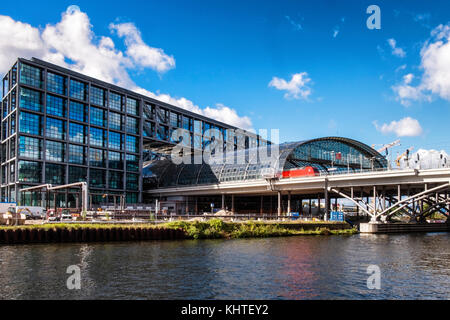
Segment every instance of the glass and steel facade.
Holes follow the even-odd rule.
[[[0,201],[21,202],[20,189],[27,187],[44,184],[60,185],[83,181],[87,181],[92,204],[97,205],[106,201],[102,195],[125,195],[127,205],[142,203],[143,180],[142,175],[143,163],[159,152],[170,150],[177,142],[171,140],[171,133],[178,128],[183,128],[190,136],[193,147],[206,147],[209,138],[202,136],[208,127],[223,131],[236,128],[136,93],[34,58],[30,60],[18,59],[9,72],[4,76],[2,84],[1,123],[1,165],[0,170],[1,184]],[[70,190],[64,194],[57,194],[58,206],[74,206]],[[260,144],[260,137],[245,131],[247,146],[253,141]],[[37,196],[30,196],[27,205],[35,204]]]
[[[369,170],[382,170],[387,169],[387,162],[386,158],[370,147],[358,141],[346,138],[336,137],[327,137],[312,140],[281,144],[278,148],[278,155],[274,157],[269,157],[268,148],[262,147],[237,151],[232,155],[233,162],[225,161],[219,164],[175,164],[169,160],[156,161],[148,166],[144,170],[146,188],[151,189],[213,184],[264,179],[267,173],[280,174],[282,171],[310,166],[316,168],[320,174],[326,174],[351,173]]]

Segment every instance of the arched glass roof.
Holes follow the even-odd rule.
[[[168,159],[156,161],[144,168],[143,174],[147,181],[148,188],[160,188],[212,184],[262,179],[271,174],[278,174],[285,170],[310,166],[318,169],[321,173],[334,172],[356,172],[362,170],[387,168],[387,160],[374,149],[358,141],[346,138],[336,137],[329,137],[304,141],[285,143],[278,146],[278,154],[268,146],[237,151],[225,155],[225,160],[220,163],[186,164],[177,165]]]

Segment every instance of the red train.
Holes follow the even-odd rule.
[[[286,170],[282,172],[282,178],[292,178],[310,176],[316,176],[320,174],[319,170],[316,168],[310,166],[306,166],[308,167],[289,169],[291,170]]]

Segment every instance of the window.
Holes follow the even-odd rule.
[[[126,186],[127,190],[138,190],[139,185],[138,184],[138,177],[140,177],[136,174],[131,174],[127,173],[126,177],[127,179]]]
[[[109,168],[112,169],[123,170],[123,155],[122,153],[109,151],[108,156]]]
[[[63,140],[65,139],[65,121],[47,117],[46,124],[46,136],[50,138],[53,138]]]
[[[42,117],[38,115],[33,114],[26,112],[21,112],[20,115],[19,120],[19,124],[20,132],[35,135],[42,135]]]
[[[92,146],[105,147],[106,145],[106,138],[105,131],[101,129],[91,127],[90,130],[90,143]]]
[[[157,138],[161,140],[168,140],[168,128],[165,126],[159,125],[157,131]]]
[[[166,123],[167,121],[167,113],[169,112],[161,108],[158,108],[156,111],[157,121],[161,123]]]
[[[65,144],[58,142],[47,140],[46,143],[46,159],[49,161],[60,162],[64,162],[65,154]]]
[[[47,163],[45,167],[46,183],[60,185],[65,184],[65,167],[64,165],[54,164]]]
[[[182,128],[186,130],[191,131],[192,129],[192,120],[190,118],[183,116],[182,117]]]
[[[123,189],[123,173],[121,172],[110,171],[109,174],[109,188],[114,189]]]
[[[143,108],[143,115],[144,119],[149,120],[153,119],[154,117],[155,111],[155,107],[152,105],[146,103]]]
[[[19,156],[38,160],[42,159],[42,140],[37,138],[28,137],[24,136],[20,136],[19,143]]]
[[[178,115],[176,113],[170,112],[170,125],[174,127],[178,127],[179,126],[178,123]]]
[[[138,134],[139,129],[138,126],[138,122],[136,118],[131,117],[127,117],[126,130],[129,133]]]
[[[92,86],[91,89],[91,93],[90,100],[91,104],[94,104],[100,106],[106,106],[105,101],[105,90],[102,89],[97,87]]]
[[[69,158],[68,162],[74,164],[86,165],[86,148],[82,146],[75,145],[69,144]]]
[[[39,68],[25,64],[21,63],[20,68],[20,82],[24,84],[39,88],[43,88],[43,81],[42,70]]]
[[[126,138],[126,150],[129,152],[137,153],[139,152],[138,147],[138,142],[136,137],[127,135]]]
[[[71,101],[70,103],[70,107],[69,118],[73,120],[81,121],[82,122],[86,122],[87,120],[87,113],[86,111],[87,107],[83,104],[77,102]]]
[[[88,88],[87,84],[73,79],[71,79],[70,82],[70,97],[80,100],[86,101],[87,99]]]
[[[21,108],[39,112],[42,112],[43,106],[43,94],[37,91],[25,88],[20,88],[19,99],[19,104]]]
[[[119,134],[121,133],[112,132],[113,131],[109,132],[109,148],[118,150],[122,150],[123,146],[123,135]]]
[[[95,169],[90,169],[90,186],[96,188],[105,188],[106,184],[106,172],[105,170]]]
[[[20,182],[35,183],[41,183],[42,178],[41,174],[42,170],[42,163],[38,162],[29,161],[25,161],[21,160],[18,164],[19,168],[19,176],[18,178]]]
[[[155,125],[153,123],[145,121],[143,125],[143,136],[146,137],[153,137],[154,135],[154,129]]]
[[[138,101],[134,99],[130,98],[127,98],[126,112],[129,114],[136,115],[138,115]]]
[[[90,122],[91,124],[103,127],[105,126],[105,111],[102,109],[91,107],[90,110]]]
[[[135,155],[126,154],[126,161],[127,171],[138,172],[139,172],[139,157],[138,157]]]
[[[49,95],[47,95],[47,107],[46,105],[47,114],[53,115],[61,117],[65,117],[66,115],[66,100],[55,96]]]
[[[100,167],[104,167],[106,166],[105,159],[105,151],[98,149],[91,148],[89,152],[89,165],[91,166]]]
[[[87,143],[86,142],[86,130],[85,126],[71,122],[70,124],[69,122],[69,139],[71,142],[75,142],[83,144]]]
[[[49,72],[47,72],[47,90],[61,95],[66,95],[66,85],[67,87],[66,77]]]
[[[126,203],[129,204],[136,204],[138,201],[138,195],[137,193],[133,193],[127,192],[126,197]]]
[[[122,96],[118,94],[111,92],[110,95],[109,104],[110,108],[115,110],[122,111]]]
[[[114,112],[110,112],[109,115],[109,125],[110,129],[119,130],[123,130],[123,119],[122,115],[119,114]]]
[[[69,167],[69,179],[68,183],[72,183],[83,182],[87,181],[87,168],[82,167],[70,166]]]

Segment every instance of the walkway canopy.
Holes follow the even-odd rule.
[[[271,153],[267,151],[266,146],[253,149],[242,150],[233,152],[234,162],[223,161],[219,164],[175,164],[169,159],[155,161],[143,168],[146,188],[161,188],[213,184],[260,179],[266,178],[272,174],[277,175],[286,170],[310,166],[315,168],[322,174],[356,172],[363,170],[383,169],[387,168],[387,159],[372,148],[358,141],[346,138],[336,137],[328,137],[304,141],[279,144],[279,153],[273,152],[270,158]]]

